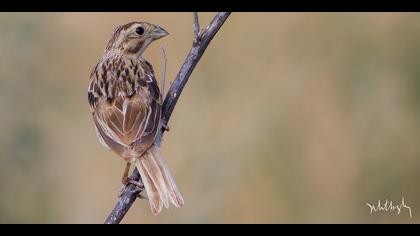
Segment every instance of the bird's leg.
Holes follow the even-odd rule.
[[[129,162],[127,162],[126,165],[122,178],[122,181],[123,185],[127,185],[129,181],[129,179],[130,179],[128,175],[129,175],[129,171],[131,166],[131,163]]]
[[[122,194],[124,189],[130,184],[133,184],[137,186],[142,189],[145,186],[142,183],[134,180],[129,177],[129,172],[131,165],[131,163],[129,162],[127,162],[122,178],[122,184],[123,184],[120,191],[119,192],[118,197],[121,197]]]
[[[123,175],[122,180],[123,185],[133,184],[139,186],[137,187],[142,188],[145,186],[140,182],[136,181],[132,179],[127,175],[129,175],[129,171],[131,166],[131,163],[129,162],[127,162],[125,170]]]

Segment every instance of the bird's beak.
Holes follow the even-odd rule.
[[[156,27],[151,33],[152,38],[155,40],[159,39],[165,36],[169,35],[169,33],[165,30],[162,28],[158,26],[156,26]]]

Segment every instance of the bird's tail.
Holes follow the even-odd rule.
[[[162,206],[169,207],[169,200],[175,207],[181,207],[184,203],[184,201],[167,166],[166,165],[163,158],[160,154],[159,148],[154,145],[147,150],[144,155],[136,159],[135,164],[141,176],[149,201],[152,212],[156,215],[162,210]]]

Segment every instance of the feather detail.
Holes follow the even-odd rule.
[[[160,155],[159,148],[153,145],[146,153],[135,161],[136,166],[139,171],[145,187],[151,209],[154,214],[158,214],[162,208],[162,206],[169,207],[169,202],[171,202],[174,206],[179,207],[183,205],[184,201],[181,195],[169,170],[165,164],[162,156]]]

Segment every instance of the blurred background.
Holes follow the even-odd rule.
[[[183,208],[164,211],[158,217],[153,216],[145,199],[136,201],[122,223],[419,223],[420,191],[418,187],[420,178],[420,14],[370,13],[233,13],[211,43],[190,79],[176,107],[169,124],[171,129],[164,137],[163,152],[186,202]],[[116,202],[125,162],[101,146],[97,139],[87,101],[87,89],[90,71],[100,57],[113,29],[118,25],[133,21],[146,21],[163,26],[171,35],[153,43],[144,55],[153,65],[160,82],[163,62],[159,45],[164,45],[168,56],[167,81],[174,78],[192,43],[192,13],[0,13],[0,217],[0,223],[102,223]],[[404,208],[398,216],[396,212],[384,212],[371,215],[367,203],[373,204],[388,199],[399,205],[403,196],[413,212],[413,219]],[[205,12],[199,16],[204,27],[214,14]]]

